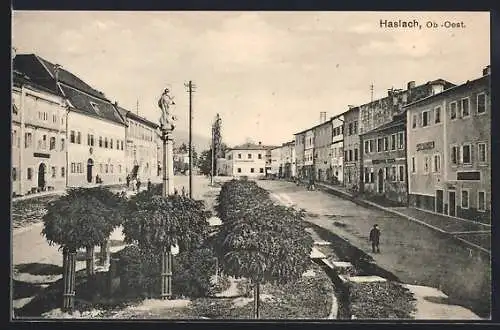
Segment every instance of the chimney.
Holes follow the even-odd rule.
[[[415,88],[415,81],[409,81],[407,84],[407,90],[411,90],[411,89]]]
[[[355,107],[354,105],[348,105],[348,109],[351,109]]]
[[[491,66],[490,65],[486,66],[483,70],[483,76],[490,75],[491,73]]]
[[[320,124],[324,123],[325,122],[326,122],[327,113],[325,112],[320,112]]]
[[[61,65],[57,64],[55,64],[54,67],[54,76],[57,83],[59,80],[59,73]]]

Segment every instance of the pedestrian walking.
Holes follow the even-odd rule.
[[[127,174],[126,178],[126,182],[127,188],[129,188],[131,179],[129,174],[128,176]]]
[[[186,196],[185,188],[183,185],[182,188],[181,192],[182,196]]]
[[[371,230],[369,240],[371,241],[372,245],[372,252],[375,253],[380,253],[379,245],[380,237],[381,232],[380,231],[377,224],[375,224]]]
[[[152,187],[152,184],[150,178],[148,178],[147,186],[147,190],[150,191]]]
[[[137,192],[141,191],[140,190],[141,182],[139,178],[137,178],[136,187],[137,185]]]
[[[177,188],[174,188],[174,195],[178,195],[178,191]]]

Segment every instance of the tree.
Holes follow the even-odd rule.
[[[203,150],[201,154],[199,160],[199,165],[200,173],[204,175],[209,175],[213,172],[211,172],[212,168],[212,158],[211,149],[207,150]]]
[[[233,180],[224,184],[219,195],[219,203],[217,210],[222,221],[222,227],[215,240],[216,250],[221,259],[221,263],[225,273],[237,277],[245,277],[251,280],[254,287],[255,317],[259,318],[259,296],[260,284],[268,282],[284,283],[299,278],[310,264],[309,256],[313,243],[312,239],[306,231],[302,221],[304,214],[293,209],[282,206],[274,205],[270,199],[267,191],[257,186],[255,182]]]
[[[201,245],[208,235],[208,224],[207,220],[210,216],[210,212],[206,211],[203,201],[194,200],[183,196],[172,196],[164,197],[145,191],[132,198],[128,205],[123,230],[126,243],[136,243],[141,250],[150,251],[151,258],[170,256],[170,250],[172,246],[178,245],[180,252],[188,251],[191,247]],[[161,284],[165,284],[164,270],[161,270]]]
[[[114,194],[104,188],[98,187],[96,188],[73,188],[68,190],[67,194],[47,206],[47,212],[43,219],[44,225],[42,233],[46,238],[50,245],[60,245],[63,251],[63,279],[65,286],[63,305],[63,310],[71,312],[74,306],[73,298],[75,285],[76,251],[81,248],[87,248],[87,261],[86,268],[89,281],[94,273],[94,246],[105,243],[113,230],[120,223],[122,212],[121,208],[123,195]]]

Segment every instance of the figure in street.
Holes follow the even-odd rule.
[[[152,187],[152,184],[150,178],[148,178],[147,186],[147,190],[150,191]]]
[[[377,224],[375,224],[371,230],[370,232],[369,239],[371,241],[372,245],[372,252],[375,253],[380,253],[379,245],[380,237],[381,232],[380,231]]]
[[[129,174],[128,176],[127,174],[126,181],[127,188],[129,188],[131,179]]]
[[[185,188],[183,185],[181,191],[182,196],[186,196]]]
[[[177,188],[174,188],[174,195],[178,195],[178,191]]]
[[[137,192],[141,191],[140,190],[141,182],[139,178],[137,178],[136,187],[137,185]]]

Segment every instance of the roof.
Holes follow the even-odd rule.
[[[62,94],[51,89],[36,83],[29,78],[29,77],[22,73],[16,70],[13,70],[12,81],[13,86],[17,87],[21,87],[23,85],[27,85],[31,88],[36,90],[39,91],[50,93],[58,96],[62,96]]]
[[[129,110],[127,110],[119,106],[115,103],[114,105],[115,107],[123,118],[130,118],[136,121],[138,121],[150,127],[155,129],[159,127],[159,124],[153,122],[147,119],[136,114]]]
[[[305,133],[305,132],[313,130],[317,128],[326,124],[329,124],[332,120],[332,119],[337,117],[341,115],[337,115],[336,117],[332,117],[328,119],[324,122],[316,125],[310,128],[304,130],[298,133],[293,134],[296,135],[297,135]]]
[[[384,131],[391,128],[400,126],[405,124],[406,120],[407,119],[403,116],[395,116],[393,120],[376,128],[359,135],[365,135],[378,132]]]
[[[59,84],[61,89],[67,98],[73,106],[74,110],[95,117],[99,117],[120,124],[125,125],[125,123],[118,112],[110,102],[85,93],[72,87],[67,86],[63,84]],[[96,107],[92,106],[92,103],[96,105]]]
[[[232,148],[228,148],[228,151],[233,150],[266,150],[275,148],[275,146],[268,146],[259,144],[249,143],[244,143],[246,144],[238,145]]]
[[[478,78],[471,81],[468,81],[460,85],[454,85],[454,86],[444,90],[440,93],[428,96],[428,97],[420,99],[414,102],[408,104],[403,107],[404,108],[408,108],[420,103],[427,101],[430,99],[434,98],[438,98],[444,95],[460,90],[465,87],[467,87],[473,84],[479,83],[483,80],[486,80],[490,78],[490,74],[489,74]]]

